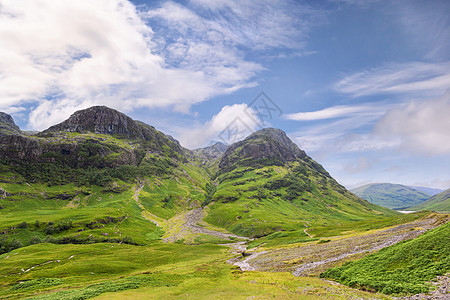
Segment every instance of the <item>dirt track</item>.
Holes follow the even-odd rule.
[[[317,275],[329,268],[339,265],[349,260],[358,258],[392,245],[404,240],[415,238],[424,232],[437,226],[436,219],[430,218],[396,226],[388,229],[373,231],[366,234],[364,233],[347,237],[340,237],[330,238],[329,242],[320,244],[316,242],[302,244],[296,247],[292,247],[270,251],[259,256],[251,261],[251,265],[255,270],[262,271],[287,271],[291,272],[296,276],[300,276]]]

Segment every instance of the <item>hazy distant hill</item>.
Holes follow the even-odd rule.
[[[436,195],[435,195],[426,201],[419,204],[408,209],[411,210],[431,210],[439,212],[450,212],[450,189],[448,189]]]
[[[425,201],[431,196],[423,192],[404,185],[387,183],[377,183],[375,184],[369,184],[350,190],[360,197],[374,204],[393,209],[404,209],[416,205]]]
[[[427,187],[415,186],[409,186],[414,189],[422,192],[427,194],[431,196],[433,196],[444,191],[445,190],[440,189]]]

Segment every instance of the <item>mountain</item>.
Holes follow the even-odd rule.
[[[243,140],[227,147],[220,143],[204,148],[190,151],[182,147],[175,139],[160,132],[151,126],[134,120],[122,113],[104,106],[97,106],[77,111],[65,121],[33,136],[9,135],[0,137],[0,156],[3,172],[10,172],[16,180],[10,181],[6,175],[3,180],[12,183],[16,181],[54,186],[76,185],[69,191],[59,193],[75,195],[86,187],[90,189],[98,185],[105,190],[125,191],[133,182],[144,182],[145,200],[140,205],[157,217],[169,218],[191,207],[208,206],[208,214],[205,219],[209,223],[226,229],[234,233],[249,236],[262,236],[281,230],[298,230],[299,223],[310,223],[339,222],[343,220],[359,220],[372,216],[390,216],[393,212],[374,205],[353,195],[335,181],[325,170],[294,143],[279,129],[268,128],[255,132]],[[16,206],[6,202],[5,207],[12,209]]]
[[[219,166],[221,172],[230,171],[234,169],[239,165],[257,166],[272,165],[280,165],[300,159],[306,156],[305,152],[299,149],[286,135],[282,130],[270,128],[266,128],[252,134],[242,141],[236,142],[228,147],[221,160]]]
[[[202,148],[192,150],[193,155],[197,158],[202,167],[203,167],[210,172],[213,173],[217,172],[218,168],[218,165],[223,154],[226,150],[228,146],[223,143],[217,141],[215,144]]]
[[[38,134],[27,136],[18,134],[16,130],[7,135],[0,136],[0,159],[8,163],[11,168],[25,176],[30,180],[36,180],[41,177],[48,179],[54,176],[55,172],[61,172],[57,179],[61,182],[72,182],[79,174],[89,167],[98,169],[129,165],[136,166],[150,162],[171,160],[182,161],[186,160],[186,149],[182,148],[177,141],[148,125],[133,120],[127,116],[113,109],[102,106],[96,106],[88,109],[75,112],[69,119]]]
[[[413,206],[407,209],[416,211],[419,210],[430,210],[438,212],[450,212],[450,189],[448,189],[444,191],[435,195],[427,200],[417,205]]]
[[[243,140],[227,147],[220,143],[191,151],[182,147],[175,139],[145,124],[107,107],[97,106],[76,112],[65,121],[39,133],[23,134],[19,129],[6,131],[0,139],[0,273],[5,275],[0,290],[0,298],[91,298],[107,292],[125,293],[142,288],[148,289],[148,294],[131,295],[138,298],[159,294],[162,298],[182,292],[212,298],[219,288],[232,298],[240,298],[242,294],[267,296],[267,291],[277,287],[288,297],[300,286],[318,281],[278,273],[236,272],[236,266],[224,263],[232,258],[242,264],[247,263],[248,248],[262,247],[273,256],[279,256],[278,247],[295,251],[306,245],[328,243],[330,237],[349,234],[362,240],[368,230],[401,224],[421,218],[425,213],[404,215],[361,199],[336,182],[325,169],[302,150],[281,130],[268,128],[255,132]],[[300,255],[292,260],[282,262],[291,267],[305,263]],[[341,248],[330,247],[334,257],[317,257],[321,260],[342,256]],[[264,287],[248,287],[248,280],[264,281]],[[7,117],[3,122],[13,129],[13,120]],[[348,297],[350,290],[344,289],[341,297]],[[230,283],[238,288],[228,293]],[[328,282],[324,285],[319,291],[328,290]],[[222,244],[230,244],[231,254]],[[268,260],[267,267],[277,271]]]
[[[404,185],[387,183],[378,183],[374,184],[369,184],[350,190],[352,192],[358,196],[372,203],[392,209],[401,210],[420,203],[428,199],[430,196],[425,193]]]
[[[9,135],[19,135],[23,134],[22,132],[16,124],[11,116],[3,112],[0,112],[0,136]]]
[[[429,195],[432,196],[433,196],[444,191],[445,190],[440,189],[427,187],[415,186],[409,186],[412,188],[419,191]]]
[[[254,237],[266,235],[276,231],[285,230],[298,230],[299,224],[337,222],[344,220],[360,220],[368,216],[393,214],[393,212],[370,203],[357,197],[335,181],[321,165],[313,160],[308,155],[289,139],[285,133],[278,129],[266,128],[252,134],[245,139],[229,146],[221,158],[215,180],[218,187],[211,198],[208,215],[205,219],[207,222],[235,233]]]

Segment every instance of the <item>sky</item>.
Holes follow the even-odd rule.
[[[326,1],[262,0],[188,0],[181,1],[106,0],[0,0],[0,110],[9,113],[23,130],[40,131],[65,120],[74,112],[95,105],[106,105],[153,126],[179,140],[184,147],[191,149],[207,146],[216,141],[232,143],[263,127],[281,128],[303,150],[327,169],[331,175],[348,188],[376,182],[386,182],[446,189],[450,187],[450,28],[450,1],[442,0],[330,0]]]

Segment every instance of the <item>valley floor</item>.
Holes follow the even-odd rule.
[[[342,264],[347,261],[356,259],[402,241],[412,239],[427,231],[436,227],[441,224],[440,217],[436,216],[432,216],[427,218],[395,226],[385,229],[373,230],[361,233],[348,233],[347,235],[331,237],[322,239],[317,242],[312,242],[268,250],[250,262],[255,270],[264,271],[287,271],[292,273],[296,276],[316,276],[328,269]]]
[[[121,244],[67,245],[40,244],[18,249],[0,256],[0,270],[1,278],[0,299],[165,299],[267,299],[271,298],[292,299],[392,299],[387,295],[371,293],[350,288],[332,281],[317,278],[318,274],[326,269],[360,257],[406,239],[411,239],[430,229],[448,221],[448,216],[432,214],[415,221],[380,229],[361,232],[346,232],[338,236],[323,238],[310,242],[268,247],[263,244],[246,251],[246,239],[210,227],[201,220],[204,212],[199,208],[175,216],[162,225],[167,232],[164,243],[159,242],[145,246],[137,246]],[[224,245],[207,243],[198,245],[189,245],[178,241],[205,235],[221,240],[227,238],[235,240]],[[441,277],[441,281],[448,283],[448,277]],[[439,289],[446,293],[449,287]],[[177,236],[181,232],[185,232],[184,236]]]

